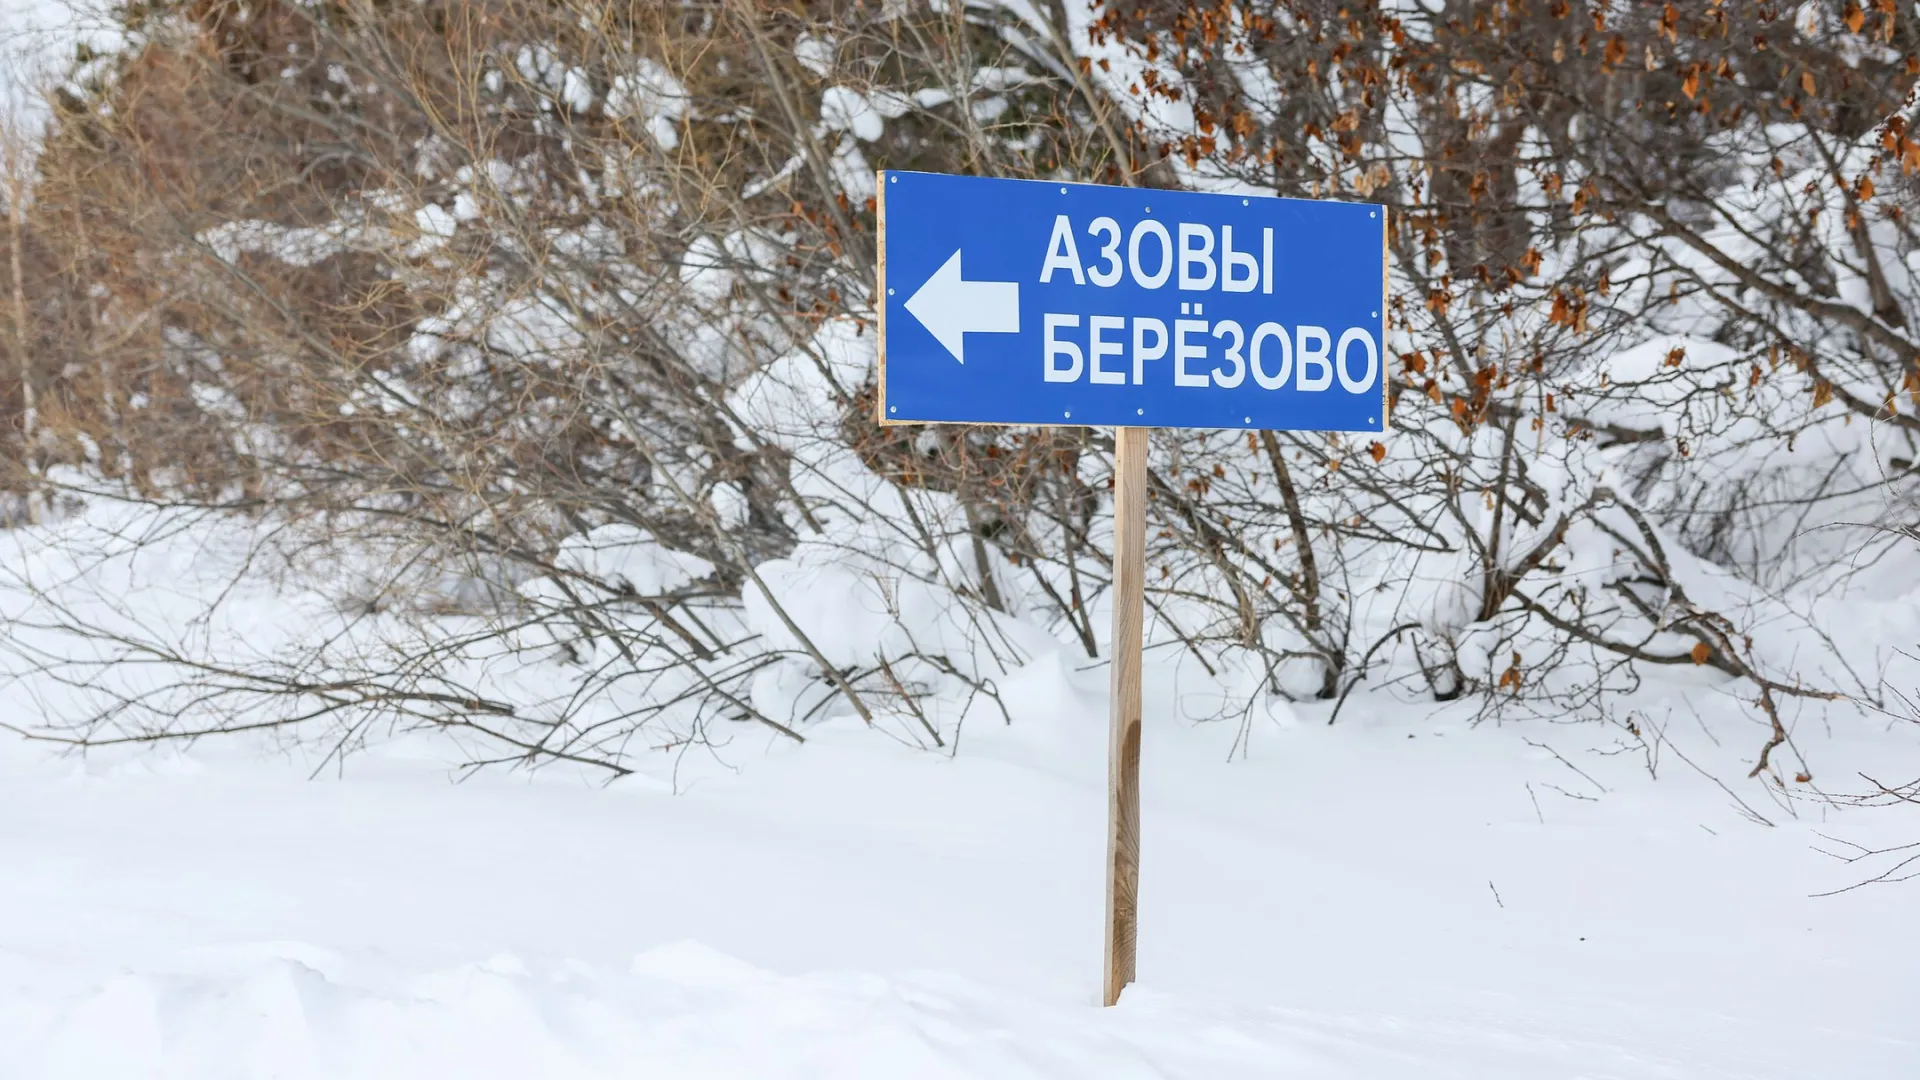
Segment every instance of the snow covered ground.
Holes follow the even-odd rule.
[[[1716,748],[1704,732],[1731,706],[1695,689],[1674,697],[1659,778],[1599,725],[1466,726],[1456,716],[1364,698],[1329,729],[1314,710],[1254,724],[1249,755],[1228,761],[1236,730],[1178,721],[1165,670],[1149,678],[1140,982],[1113,1011],[1097,1008],[1104,799],[1103,674],[1042,662],[1010,686],[1016,724],[971,726],[956,757],[927,754],[840,720],[811,730],[809,745],[737,740],[719,764],[696,755],[679,760],[680,787],[640,778],[605,787],[559,773],[485,774],[457,784],[431,744],[392,745],[325,776],[242,743],[78,759],[0,742],[0,1076],[7,1080],[268,1077],[1234,1078],[1909,1078],[1920,1074],[1920,938],[1910,884],[1812,898],[1861,874],[1814,852],[1822,833],[1870,845],[1914,840],[1913,815],[1780,800],[1740,776],[1745,745]],[[1813,746],[1831,776],[1913,765],[1911,733],[1855,720]]]
[[[1472,702],[1440,707],[1361,691],[1331,728],[1326,707],[1275,708],[1246,727],[1195,721],[1210,690],[1163,656],[1148,671],[1140,978],[1117,1009],[1098,1009],[1105,796],[1105,673],[1060,650],[1001,682],[1013,723],[970,721],[955,754],[916,750],[844,717],[807,726],[805,747],[750,728],[721,750],[663,750],[651,770],[609,786],[566,770],[460,776],[455,746],[418,738],[379,744],[344,767],[244,738],[75,757],[0,735],[0,1080],[787,1078],[918,1080],[1325,1078],[1329,1080],[1913,1080],[1920,1075],[1920,882],[1847,889],[1882,868],[1820,853],[1920,841],[1920,814],[1844,808],[1820,796],[1920,776],[1920,728],[1795,700],[1795,746],[1814,764],[1812,782],[1775,787],[1746,776],[1765,734],[1712,671],[1671,671],[1634,701],[1635,730],[1594,723],[1469,724]],[[1920,642],[1920,554],[1903,550],[1819,602],[1837,651],[1869,672]],[[243,591],[221,622],[198,623],[192,553],[159,545],[156,606],[112,610],[126,622],[268,650],[307,631],[314,600]],[[106,25],[64,0],[0,0],[0,97],[9,95]],[[79,696],[35,678],[0,680],[0,724],[33,728]],[[822,416],[777,378],[742,410],[770,432],[801,430]],[[780,584],[829,622],[850,578],[795,560]],[[31,563],[43,584],[86,560],[27,557],[0,533],[0,645],[6,645],[9,571]],[[883,487],[835,441],[798,481]],[[1670,402],[1636,390],[1634,423],[1659,431]],[[1666,373],[1675,350],[1663,339],[1622,360]],[[1761,605],[1777,641],[1799,641],[1780,607]],[[1809,460],[1881,461],[1851,443]],[[100,575],[91,584],[111,602],[130,578]],[[1808,604],[1848,566],[1800,590]],[[542,671],[513,670],[503,682],[540,683]]]
[[[117,39],[105,7],[87,0],[0,0],[0,107],[17,108],[32,114],[20,116],[36,129],[43,106],[31,91],[48,74],[58,74],[73,55],[73,45],[81,41],[98,47]]]

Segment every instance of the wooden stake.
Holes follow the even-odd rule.
[[[1108,872],[1106,906],[1104,1005],[1112,1006],[1135,977],[1140,833],[1139,772],[1142,709],[1141,695],[1146,487],[1147,428],[1116,428],[1114,504],[1115,523],[1113,625],[1111,644]]]

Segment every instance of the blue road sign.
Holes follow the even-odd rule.
[[[1385,208],[1373,205],[887,171],[880,174],[880,421],[943,422],[1356,431],[1385,429]]]

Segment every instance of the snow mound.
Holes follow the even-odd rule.
[[[1113,1011],[1040,1002],[951,975],[892,979],[858,972],[777,976],[691,941],[645,952],[626,973],[576,963],[537,971],[509,954],[377,987],[328,973],[269,948],[251,962],[188,973],[126,973],[47,1011],[14,1047],[0,1074],[9,1077],[150,1077],[177,1080],[464,1077],[563,1080],[634,1077],[763,1080],[1008,1080],[1320,1077],[1659,1077],[1744,1075],[1687,1070],[1678,1062],[1616,1044],[1576,1043],[1522,1030],[1486,1031],[1386,1017],[1344,1017],[1189,1002],[1142,989]]]

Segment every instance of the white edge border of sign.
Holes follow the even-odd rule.
[[[876,171],[876,299],[877,315],[876,328],[877,368],[876,419],[880,427],[905,426],[914,421],[893,421],[888,419],[886,401],[887,376],[886,365],[886,315],[888,306],[886,288],[886,205],[887,170]]]
[[[888,170],[876,171],[876,347],[877,361],[876,420],[879,427],[909,426],[942,423],[969,424],[973,426],[1036,426],[997,422],[895,420],[889,418],[886,401],[887,378],[886,335],[887,308],[886,201]],[[1389,432],[1392,395],[1387,360],[1390,316],[1389,207],[1375,203],[1381,208],[1382,271],[1381,316],[1381,427],[1375,433],[1385,435]],[[1109,425],[1044,425],[1090,427]],[[1212,430],[1240,430],[1230,428]]]

